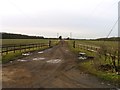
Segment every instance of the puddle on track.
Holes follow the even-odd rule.
[[[45,60],[45,58],[33,58],[32,60],[19,59],[16,61],[20,62],[24,62],[33,61],[31,60],[35,61],[41,60]],[[12,62],[11,61],[11,63],[12,63]]]
[[[48,49],[47,49],[43,51],[40,51],[37,53],[41,54],[45,52],[47,52],[53,49],[50,49],[52,48]]]
[[[61,61],[61,59],[55,59],[46,61],[48,63],[60,63]]]
[[[33,58],[34,61],[43,60],[45,60],[45,58]]]
[[[28,56],[32,54],[30,53],[24,53],[21,55],[26,56]]]
[[[30,60],[28,60],[20,59],[16,60],[20,62],[26,62]]]
[[[39,51],[41,52],[37,52],[40,54],[45,53],[43,51]]]

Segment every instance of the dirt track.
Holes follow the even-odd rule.
[[[52,48],[39,53],[37,52],[32,53],[31,55],[23,58],[19,60],[14,60],[16,61],[4,65],[2,71],[3,81],[2,79],[3,84],[3,88],[108,88],[115,87],[111,85],[100,80],[95,77],[88,74],[78,69],[76,64],[77,57],[71,52],[69,50],[67,46],[67,43],[64,42],[63,45],[60,44]],[[24,60],[22,61],[20,63],[20,60]],[[25,61],[26,60],[28,61]]]

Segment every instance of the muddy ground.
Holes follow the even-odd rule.
[[[112,85],[99,79],[96,77],[86,73],[87,72],[82,71],[77,67],[77,63],[76,62],[77,58],[76,55],[71,52],[68,48],[68,46],[66,42],[63,43],[46,50],[42,51],[37,51],[25,57],[3,65],[2,70],[2,82],[3,88],[114,88],[116,87]]]

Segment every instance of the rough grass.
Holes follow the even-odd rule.
[[[96,69],[96,66],[95,68],[93,63],[90,62],[92,61],[89,61],[85,62],[79,63],[79,66],[83,68],[84,68],[84,70],[91,74],[92,74],[102,79],[110,82],[114,84],[119,84],[120,82],[120,75],[115,74],[117,73],[105,72],[101,71]]]
[[[2,64],[6,63],[15,59],[17,58],[15,57],[19,57],[23,54],[19,52],[15,52],[17,53],[10,53],[6,55],[3,55],[2,58]]]
[[[24,44],[37,43],[48,43],[49,40],[47,39],[2,39],[2,45],[6,45],[6,44],[10,45],[11,44],[16,44],[14,45],[19,44]]]
[[[4,54],[2,57],[2,63],[4,64],[10,62],[8,61],[12,61],[18,58],[24,57],[22,55],[22,53],[26,53],[36,51],[40,51],[51,47],[43,46],[45,47],[39,48],[31,48],[30,50],[28,49],[25,51],[20,52],[19,50],[14,53],[13,51],[12,53],[12,51],[7,54]]]
[[[102,41],[98,41],[84,40],[76,40],[76,44],[85,44],[93,46],[98,46],[99,47],[103,45],[104,43],[104,47],[105,45],[108,49],[115,48],[113,49],[118,49],[118,41],[104,41],[106,42]]]
[[[109,62],[107,60],[105,63],[103,55],[100,59],[99,56],[96,56],[98,55],[92,52],[90,52],[86,50],[81,49],[76,46],[76,48],[73,48],[73,41],[71,40],[67,42],[69,43],[68,44],[71,51],[77,54],[80,52],[84,52],[89,56],[93,56],[97,57],[93,60],[88,60],[81,62],[80,60],[78,63],[78,67],[79,67],[91,74],[92,74],[98,77],[99,78],[101,78],[112,83],[116,83],[116,84],[120,83],[120,75],[118,75],[115,73],[107,71],[98,70],[98,64],[99,66],[102,62],[102,65],[104,63],[105,64]],[[98,41],[78,41],[77,39],[76,44],[80,44],[81,42],[81,44],[94,45],[99,46],[104,42],[100,41],[102,42]],[[109,41],[111,42],[109,42],[108,40],[107,45],[108,43],[109,47],[112,47],[117,48],[117,42],[116,43],[114,42]],[[116,45],[112,45],[115,44],[116,44]]]

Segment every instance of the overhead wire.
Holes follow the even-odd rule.
[[[28,18],[33,18],[31,17],[25,13],[22,9],[17,6],[16,4],[9,0],[6,0],[13,6],[20,12],[25,16]]]
[[[105,37],[108,38],[117,24],[120,17],[114,22],[114,23],[112,27],[108,33],[109,34]],[[96,11],[99,6],[101,6],[104,0],[102,1],[98,4],[94,10]],[[113,0],[114,1],[115,1],[112,5],[113,7],[115,5],[116,8],[116,5],[114,4],[118,3],[118,0],[115,0],[117,1]],[[107,8],[110,9],[110,7]],[[107,26],[108,25],[104,26],[107,27]]]
[[[111,33],[117,24],[120,18],[120,17],[119,17],[112,27],[108,34],[106,38],[108,38]]]

